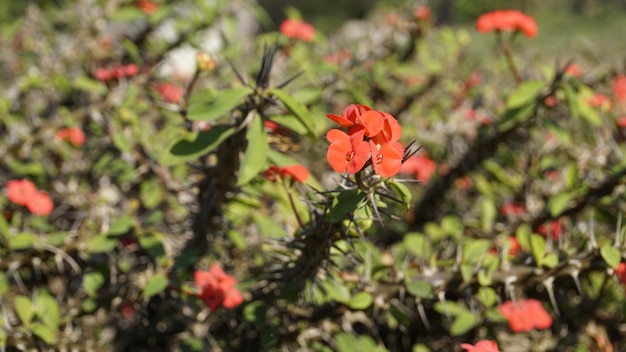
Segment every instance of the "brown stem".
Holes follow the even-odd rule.
[[[287,187],[286,182],[284,178],[280,178],[282,179],[283,188],[284,187],[287,193],[290,203],[297,220],[300,227],[300,228],[304,228],[304,222],[298,212],[289,187]]]
[[[498,30],[496,34],[498,45],[502,51],[505,56],[508,65],[517,83],[521,83],[523,80],[515,64],[513,59],[512,54],[507,44],[504,42],[502,32]]]

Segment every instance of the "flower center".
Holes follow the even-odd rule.
[[[346,159],[347,161],[351,161],[354,158],[355,152],[353,151],[346,153]]]
[[[383,155],[382,154],[378,154],[376,158],[376,162],[379,166],[381,164],[383,159]]]

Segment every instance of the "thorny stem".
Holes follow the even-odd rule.
[[[287,187],[286,183],[284,178],[281,178],[283,187],[284,187],[287,193],[291,207],[295,215],[297,220],[300,227],[300,228],[304,228],[305,226],[304,222],[301,217],[295,205],[292,194],[289,187]]]
[[[508,46],[504,41],[502,31],[496,30],[496,36],[498,45],[502,51],[505,56],[508,65],[517,83],[522,83],[523,80],[515,64],[513,59],[512,54]]]

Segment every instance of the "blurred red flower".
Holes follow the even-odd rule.
[[[554,239],[558,239],[563,231],[563,227],[561,226],[559,218],[550,222],[548,225],[544,224],[539,225],[539,226],[536,231],[544,237],[548,237],[548,235],[551,235]]]
[[[85,144],[86,138],[83,130],[75,126],[63,128],[56,132],[56,138],[70,143],[75,146],[81,146]]]
[[[528,38],[532,38],[536,36],[538,31],[537,24],[533,18],[516,10],[498,10],[480,15],[476,22],[476,27],[479,32],[484,33],[496,30],[505,31],[522,31]]]
[[[617,125],[622,128],[625,128],[626,126],[626,116],[622,116],[617,119]]]
[[[280,32],[287,37],[291,38],[298,39],[309,42],[313,40],[315,36],[315,31],[314,27],[307,23],[300,20],[294,19],[285,19],[280,26]]]
[[[278,176],[282,178],[291,177],[298,182],[303,183],[307,180],[309,176],[309,172],[307,168],[302,165],[295,165],[283,167],[272,165],[263,174],[267,179],[271,181],[275,181],[275,176]]]
[[[533,299],[527,299],[525,300],[520,300],[516,302],[508,301],[498,307],[499,312],[508,320],[511,330],[515,332],[522,332],[529,331],[535,328],[538,329],[546,329],[552,326],[552,317],[543,307],[540,301]]]
[[[137,75],[139,71],[139,67],[136,64],[132,63],[133,64],[129,64],[123,67],[125,77],[131,77]]]
[[[22,180],[12,180],[7,182],[6,185],[8,199],[12,202],[19,205],[26,205],[34,196],[37,192],[36,186],[29,180],[24,179]]]
[[[195,271],[194,276],[195,282],[200,291],[197,296],[203,300],[208,307],[212,310],[216,309],[220,306],[227,308],[231,308],[235,307],[243,302],[243,296],[236,286],[237,282],[235,278],[226,274],[218,264],[213,264],[209,271]]]
[[[464,343],[460,345],[461,348],[468,352],[500,352],[499,350],[496,342],[491,340],[480,340],[482,341],[478,341],[475,345]]]
[[[565,69],[565,73],[573,77],[579,77],[583,74],[582,73],[581,67],[574,63],[570,63]]]
[[[331,64],[338,64],[341,62],[350,60],[352,56],[350,50],[346,49],[342,49],[340,52],[329,54],[324,57],[324,62]]]
[[[505,203],[507,204],[503,204],[500,208],[500,214],[504,216],[508,216],[519,217],[525,214],[525,205],[520,203]]]
[[[138,0],[135,2],[135,6],[145,13],[149,15],[153,14],[158,10],[159,6],[158,4],[152,1],[146,0]]]
[[[622,103],[626,102],[626,75],[617,75],[617,76],[613,78],[612,86],[613,92],[617,101]]]
[[[431,11],[429,7],[424,5],[418,5],[415,9],[413,13],[414,18],[421,21],[424,21],[429,19],[431,15]]]
[[[162,99],[166,102],[177,104],[181,101],[182,97],[183,97],[184,91],[183,87],[174,84],[169,82],[164,83],[156,84],[155,88],[160,95]]]
[[[623,262],[622,261],[614,271],[616,276],[620,282],[621,283],[625,285],[626,285],[626,263]]]
[[[612,108],[612,104],[611,100],[608,96],[601,94],[598,93],[594,93],[592,97],[587,100],[587,102],[590,106],[603,109],[607,109],[607,110]]]
[[[54,207],[52,200],[46,192],[38,191],[34,193],[26,204],[26,206],[31,213],[35,215],[49,215],[52,211]]]
[[[436,163],[426,156],[424,155],[417,155],[419,156],[414,156],[406,160],[402,165],[399,172],[406,174],[416,174],[416,179],[422,181],[427,182],[435,172],[437,167]]]
[[[102,81],[107,81],[113,78],[113,76],[111,70],[104,68],[100,67],[95,70],[94,74],[94,78],[97,80]]]

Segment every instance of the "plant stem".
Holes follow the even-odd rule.
[[[505,57],[510,70],[514,77],[514,78],[519,85],[523,80],[518,70],[517,69],[513,59],[512,54],[508,46],[504,41],[503,36],[501,31],[497,30],[496,33],[497,42]]]

